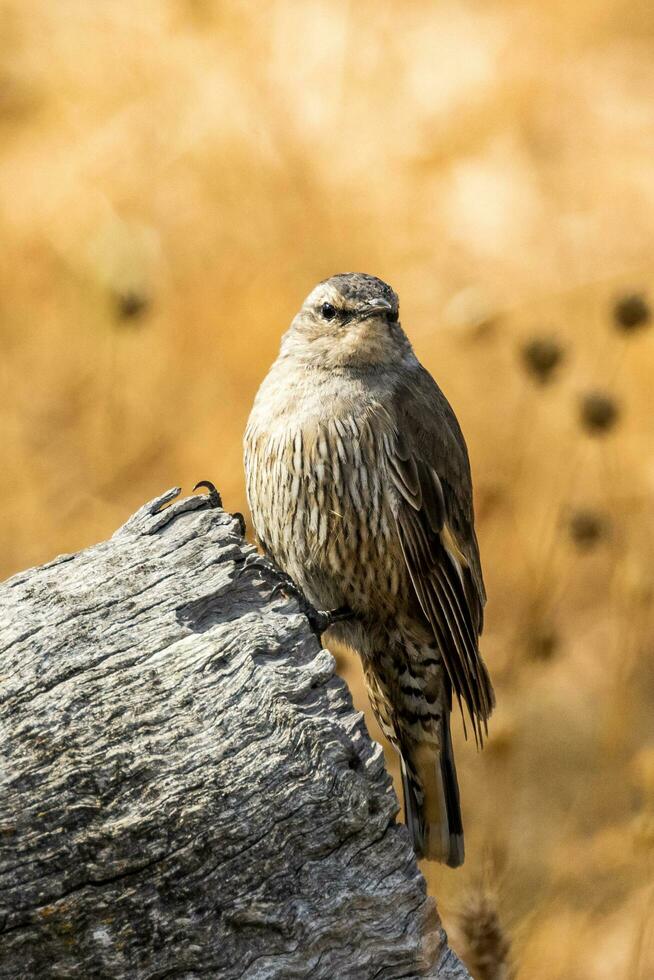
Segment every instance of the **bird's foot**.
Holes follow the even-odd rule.
[[[273,597],[281,593],[296,599],[300,607],[300,611],[306,616],[313,632],[319,640],[325,631],[336,624],[353,618],[354,614],[349,607],[343,606],[333,610],[317,610],[309,600],[304,593],[291,577],[282,571],[277,570],[281,580],[274,587],[272,593]]]
[[[209,481],[200,481],[193,487],[193,492],[203,487],[208,490],[208,497],[211,507],[223,509],[222,496],[213,483]],[[230,515],[238,521],[241,533],[244,537],[246,533],[246,524],[245,519],[239,511]]]
[[[316,636],[320,639],[324,632],[338,623],[348,621],[354,618],[354,613],[348,606],[342,606],[332,610],[315,610],[309,603],[309,609],[302,609],[308,619],[312,630]]]

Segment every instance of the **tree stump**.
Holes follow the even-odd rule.
[[[379,746],[371,740],[328,651],[321,648],[294,599],[275,593],[276,569],[245,543],[239,522],[202,495],[177,500],[177,489],[142,507],[109,541],[19,574],[0,586],[0,716],[2,720],[2,785],[0,799],[0,977],[9,978],[315,978],[355,980],[420,977],[466,980],[468,973],[449,948],[403,826],[395,822],[398,806]]]

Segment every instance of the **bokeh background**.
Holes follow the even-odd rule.
[[[520,980],[641,980],[654,976],[654,666],[653,648],[654,334],[647,302],[654,275],[654,11],[650,0],[443,0],[296,0],[139,0],[0,0],[0,432],[2,451],[0,570],[4,575],[106,537],[141,503],[171,485],[213,479],[231,510],[246,510],[240,441],[255,390],[277,351],[280,334],[315,281],[337,271],[366,270],[389,280],[401,295],[402,319],[419,355],[447,392],[463,424],[473,462],[479,535],[490,599],[483,648],[496,682],[498,706],[484,754],[456,739],[469,855],[463,871],[424,867],[449,932],[482,980],[513,974]],[[359,705],[368,710],[358,667],[341,653],[337,659]],[[512,966],[497,965],[508,942]]]

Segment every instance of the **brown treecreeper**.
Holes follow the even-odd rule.
[[[452,694],[469,717],[476,742],[481,745],[494,702],[493,689],[478,647],[485,596],[474,524],[471,477],[466,445],[454,412],[436,383],[418,361],[398,319],[398,297],[388,285],[370,274],[341,274],[320,283],[307,298],[282,341],[280,353],[258,392],[245,435],[245,460],[248,496],[259,544],[317,609],[340,610],[329,622],[327,638],[342,642],[360,654],[372,707],[383,731],[401,755],[406,820],[418,855],[457,866],[464,861],[463,830],[450,730]]]

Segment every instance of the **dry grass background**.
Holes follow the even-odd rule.
[[[114,0],[0,0],[0,429],[3,466],[0,555],[4,575],[106,537],[138,504],[170,485],[213,478],[231,510],[245,509],[240,440],[253,395],[298,304],[315,281],[338,270],[368,270],[390,280],[401,295],[403,322],[420,356],[453,401],[468,438],[475,476],[479,533],[490,598],[484,649],[496,680],[499,705],[484,754],[460,742],[457,753],[465,808],[469,860],[461,872],[424,868],[454,939],[475,945],[475,907],[499,918],[510,939],[517,980],[644,980],[654,975],[654,665],[652,636],[654,331],[616,329],[615,297],[652,288],[654,225],[654,15],[650,0],[362,1]],[[524,345],[541,339],[559,344],[563,357],[546,383],[529,373]],[[597,390],[619,409],[613,426],[609,415],[606,430],[590,432],[580,422],[580,399]],[[366,707],[356,666],[340,660],[360,706]]]

